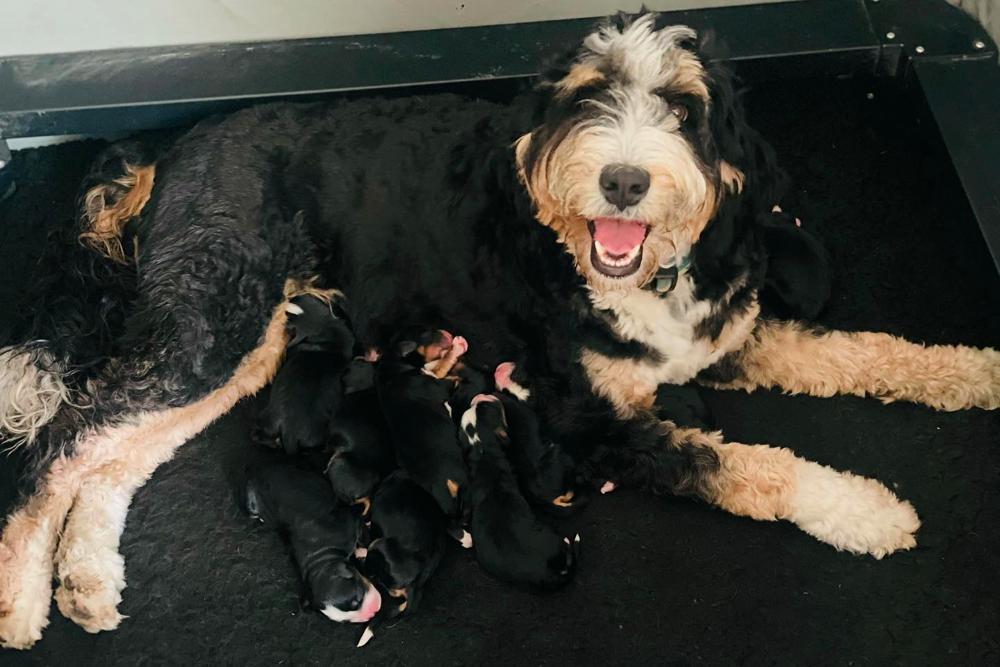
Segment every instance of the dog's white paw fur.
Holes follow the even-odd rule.
[[[16,555],[7,545],[0,543],[0,644],[3,648],[28,649],[41,638],[42,632],[49,622],[48,617],[51,601],[52,551],[43,545],[28,544],[26,550]]]
[[[914,534],[920,526],[918,516],[910,503],[901,500],[882,484],[874,480],[843,472],[810,461],[798,460],[796,464],[797,486],[790,513],[786,518],[814,537],[837,548],[859,554],[869,554],[879,559],[896,551],[910,549],[916,545]]]
[[[92,552],[87,550],[87,545],[79,540],[60,551],[58,574],[61,583],[55,594],[55,599],[61,613],[88,632],[93,633],[116,629],[124,617],[117,611],[121,600],[121,591],[125,588],[124,559],[115,549],[102,548]]]

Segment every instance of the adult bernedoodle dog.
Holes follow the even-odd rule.
[[[61,612],[90,632],[116,628],[125,580],[119,540],[133,493],[178,447],[272,378],[285,350],[285,303],[297,293],[339,290],[363,345],[378,348],[405,323],[439,326],[467,337],[470,360],[485,367],[512,360],[548,437],[571,451],[594,477],[700,499],[727,511],[760,520],[786,520],[839,549],[881,557],[916,544],[917,513],[880,483],[798,458],[790,449],[738,443],[672,419],[654,401],[659,386],[695,382],[723,388],[779,387],[787,393],[868,395],[949,410],[1000,407],[1000,353],[991,349],[917,345],[886,334],[830,331],[761,316],[760,296],[768,276],[767,228],[783,182],[770,150],[748,125],[726,69],[708,56],[694,31],[647,15],[610,18],[509,106],[445,96],[307,104],[269,104],[203,122],[155,154],[128,143],[111,147],[89,177],[72,246],[33,280],[34,310],[4,335],[0,356],[0,428],[33,458],[31,487],[5,524],[0,551],[0,636],[7,647],[27,648],[41,637],[53,592]]]

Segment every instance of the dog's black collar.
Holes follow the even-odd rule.
[[[644,288],[652,291],[660,295],[666,294],[672,291],[676,286],[681,275],[687,272],[690,267],[690,254],[687,254],[678,261],[676,255],[671,259],[670,264],[665,266],[661,265],[652,279]]]

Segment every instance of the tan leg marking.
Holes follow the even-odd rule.
[[[1000,352],[990,348],[938,345],[925,346],[883,333],[834,331],[823,333],[812,331],[797,322],[761,321],[745,349],[738,352],[739,376],[731,382],[705,383],[712,387],[751,390],[758,388],[780,387],[787,393],[828,397],[836,394],[871,395],[885,402],[903,400],[922,404],[941,410],[952,411],[976,407],[991,410],[1000,407]]]

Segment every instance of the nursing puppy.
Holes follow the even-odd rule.
[[[561,537],[537,518],[520,492],[514,472],[504,453],[509,444],[503,407],[499,399],[491,395],[479,395],[473,399],[471,407],[464,414],[461,421],[462,440],[467,447],[471,473],[470,498],[472,509],[471,529],[475,540],[477,558],[486,570],[503,580],[544,590],[554,590],[566,585],[571,579],[575,570],[579,536],[573,541]]]
[[[506,362],[498,366],[494,374],[495,384],[500,393],[509,439],[506,449],[524,496],[533,506],[554,514],[564,514],[578,511],[584,507],[590,499],[592,488],[578,473],[578,462],[559,444],[545,441],[542,437],[537,415],[527,402],[531,392],[512,378],[515,366],[512,362]]]
[[[287,462],[271,466],[250,469],[243,496],[244,507],[251,516],[281,531],[289,540],[293,557],[305,585],[304,606],[319,611],[334,622],[368,622],[381,608],[381,596],[376,588],[360,573],[351,560],[362,534],[362,528],[358,514],[335,499],[329,485],[322,476]]]
[[[349,363],[342,376],[343,396],[340,405],[330,421],[328,445],[334,452],[326,467],[326,474],[338,499],[347,503],[364,505],[364,514],[368,514],[371,494],[379,481],[396,467],[396,455],[381,407],[375,381],[374,362],[358,357]]]
[[[345,321],[334,314],[333,307],[312,296],[304,296],[293,300],[288,307],[288,326],[291,336],[285,359],[273,381],[267,404],[257,418],[252,438],[259,444],[270,447],[281,446],[290,454],[322,447],[326,442],[330,418],[342,399],[341,373],[352,357],[355,338]]]
[[[468,487],[468,475],[452,417],[449,399],[455,382],[445,378],[468,346],[465,340],[442,331],[423,331],[407,330],[398,335],[385,356],[377,366],[377,385],[384,415],[389,427],[399,464],[411,475],[413,480],[432,496],[446,515],[455,521],[463,519],[464,498]]]
[[[397,470],[388,476],[379,486],[374,495],[371,512],[371,535],[375,538],[369,545],[364,567],[367,573],[388,592],[384,614],[390,617],[416,610],[424,585],[437,568],[444,554],[448,520],[433,497],[405,471]]]

